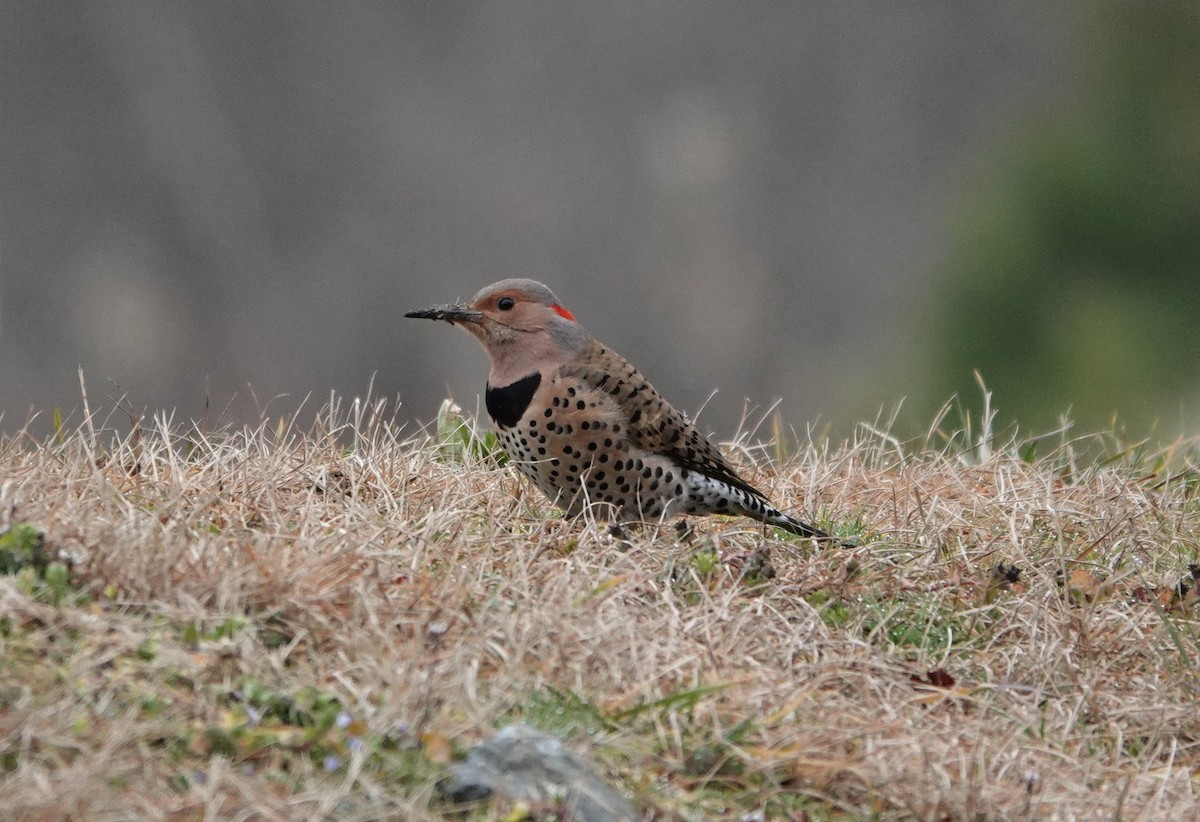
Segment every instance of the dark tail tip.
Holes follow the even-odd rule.
[[[838,547],[847,548],[857,548],[859,543],[849,540],[845,540],[831,535],[809,524],[781,514],[781,520],[775,524],[791,533],[816,540],[823,543],[836,543]]]

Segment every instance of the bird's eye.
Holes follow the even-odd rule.
[[[498,308],[503,311],[509,311],[513,309],[515,305],[514,299],[510,297],[502,297],[497,303]]]

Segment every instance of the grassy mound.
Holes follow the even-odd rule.
[[[8,818],[440,818],[448,812],[434,791],[446,763],[506,722],[521,720],[564,737],[652,819],[1045,818],[1196,818],[1200,748],[1199,499],[1193,450],[1151,454],[1101,441],[1108,459],[1079,459],[1099,441],[1063,442],[1036,458],[1029,441],[998,444],[964,433],[908,449],[869,427],[848,443],[751,446],[744,437],[726,447],[736,464],[780,505],[862,545],[826,550],[739,519],[702,519],[684,536],[668,525],[612,536],[603,523],[568,522],[496,459],[488,440],[448,409],[430,435],[401,436],[379,404],[334,402],[309,426],[286,421],[216,434],[155,419],[122,434],[88,424],[41,441],[22,433],[0,440],[0,786]],[[521,818],[522,810],[498,806],[470,811],[475,818]]]

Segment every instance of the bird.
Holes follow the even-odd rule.
[[[823,541],[837,540],[815,526],[785,514],[738,474],[721,452],[684,414],[674,408],[629,361],[591,336],[547,286],[531,279],[504,279],[480,290],[468,304],[441,305],[407,312],[404,317],[444,321],[465,329],[482,345],[491,361],[484,402],[501,446],[514,466],[570,517],[590,508],[601,517],[622,523],[671,519],[691,515],[742,515],[802,537]]]

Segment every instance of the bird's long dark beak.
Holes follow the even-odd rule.
[[[484,316],[483,312],[473,310],[461,305],[445,305],[407,312],[404,316],[408,318],[420,318],[446,321],[451,323],[460,322],[466,323],[479,322]]]

